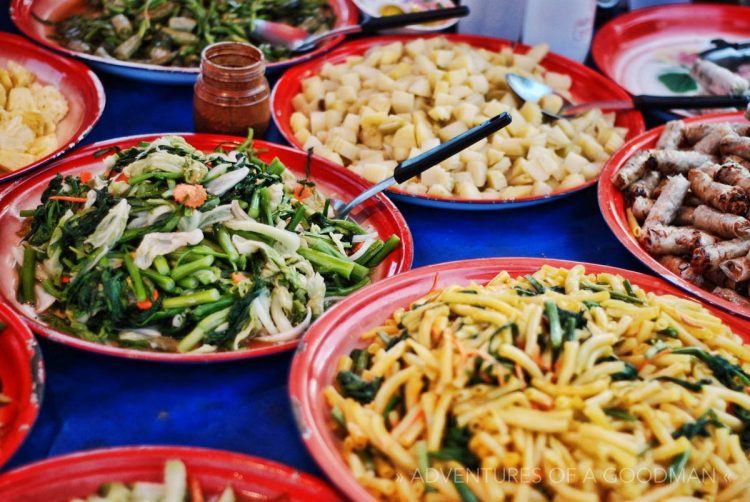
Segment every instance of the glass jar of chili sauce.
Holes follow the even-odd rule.
[[[270,119],[270,89],[265,74],[265,60],[262,52],[252,45],[244,43],[222,42],[210,45],[204,49],[201,56],[200,73],[194,88],[193,117],[196,131],[244,136],[248,135],[248,129],[252,128],[255,137],[262,136],[268,127]]]

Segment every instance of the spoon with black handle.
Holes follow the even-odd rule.
[[[331,204],[336,218],[346,219],[354,207],[381,192],[396,184],[404,182],[434,166],[505,127],[511,123],[511,116],[507,113],[502,113],[463,133],[415,157],[405,160],[395,168],[393,175],[368,189],[348,203],[343,202],[335,199],[331,199]]]
[[[339,27],[323,33],[311,35],[306,30],[284,23],[267,21],[258,19],[254,21],[252,35],[256,38],[276,45],[280,45],[296,53],[309,51],[326,39],[337,36],[358,33],[370,33],[382,30],[466,16],[469,14],[469,8],[465,6],[450,8],[436,9],[398,15],[367,18],[359,24]]]

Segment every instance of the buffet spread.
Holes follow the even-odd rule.
[[[253,500],[484,501],[747,500],[750,489],[750,95],[745,60],[750,48],[738,35],[750,29],[750,8],[689,4],[632,11],[599,28],[591,53],[600,72],[558,54],[545,43],[530,46],[484,35],[446,32],[471,9],[446,1],[356,6],[347,0],[243,1],[167,0],[11,1],[10,18],[22,35],[0,33],[0,438],[0,492],[0,500],[39,502],[240,502]],[[168,393],[145,391],[156,402],[190,388],[184,415],[209,415],[199,432],[174,424],[141,443],[87,435],[83,423],[102,424],[93,407],[78,427],[88,446],[39,453],[39,441],[75,432],[47,425],[74,411],[58,402],[66,371],[67,350],[102,374],[151,382]],[[194,132],[173,132],[158,109],[113,110],[106,96],[168,95],[174,89],[174,109],[192,111]],[[620,268],[573,217],[584,212],[642,264],[638,271]],[[286,404],[278,419],[261,412],[263,395],[244,395],[245,374],[270,383]],[[188,376],[191,371],[235,375],[221,384],[222,402],[202,400],[212,392]],[[109,405],[132,411],[114,420],[125,438],[138,437],[142,418],[116,399]],[[139,114],[158,126],[128,125],[131,136],[118,137],[100,126]],[[702,14],[712,34],[700,42],[686,37]],[[585,249],[602,264],[571,260],[555,251]],[[245,427],[259,431],[254,444],[217,441],[242,436]],[[570,220],[559,228],[545,228],[545,215],[558,212]],[[52,354],[46,372],[37,336]],[[95,378],[72,387],[97,393]],[[166,436],[185,446],[149,446]],[[84,144],[99,120],[99,142]],[[300,450],[289,462],[279,446]],[[536,257],[522,239],[541,247]],[[273,461],[251,455],[272,451]],[[661,33],[658,19],[672,20]],[[155,422],[172,420],[163,410]]]

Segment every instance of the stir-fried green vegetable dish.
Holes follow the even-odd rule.
[[[193,67],[199,65],[201,49],[212,43],[223,41],[248,42],[258,46],[270,62],[287,59],[290,55],[288,49],[252,38],[253,24],[256,19],[281,22],[300,27],[311,33],[329,30],[335,22],[335,14],[326,0],[91,0],[86,11],[54,21],[39,20],[53,26],[52,37],[71,50],[129,61],[166,66]]]
[[[112,154],[103,159],[107,170],[101,175],[57,176],[49,183],[37,208],[21,212],[29,220],[19,256],[19,301],[32,304],[43,320],[52,326],[86,340],[127,347],[180,352],[238,350],[253,342],[280,342],[295,339],[333,301],[370,283],[370,273],[400,244],[395,235],[385,241],[352,221],[332,218],[329,201],[306,179],[298,180],[277,158],[267,164],[258,158],[249,141],[235,149],[202,153],[179,137],[169,136]]]

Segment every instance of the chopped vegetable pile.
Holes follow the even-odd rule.
[[[52,37],[71,50],[129,61],[165,66],[193,67],[198,66],[202,49],[211,43],[225,41],[253,43],[262,50],[267,60],[272,62],[290,58],[290,52],[285,48],[255,40],[252,35],[253,24],[256,19],[286,23],[302,28],[311,33],[330,30],[335,21],[335,15],[327,0],[92,0],[87,12],[66,17],[58,21],[38,20],[54,27]]]
[[[267,164],[258,159],[249,141],[231,151],[199,152],[181,137],[167,136],[105,157],[106,170],[102,175],[56,176],[45,190],[38,208],[21,212],[29,220],[19,255],[19,301],[34,305],[36,313],[49,325],[85,340],[126,347],[173,352],[241,350],[254,341],[281,342],[295,339],[331,302],[370,283],[370,272],[400,244],[399,237],[391,236],[385,241],[352,221],[330,218],[329,203],[308,179],[297,180],[277,158]]]

